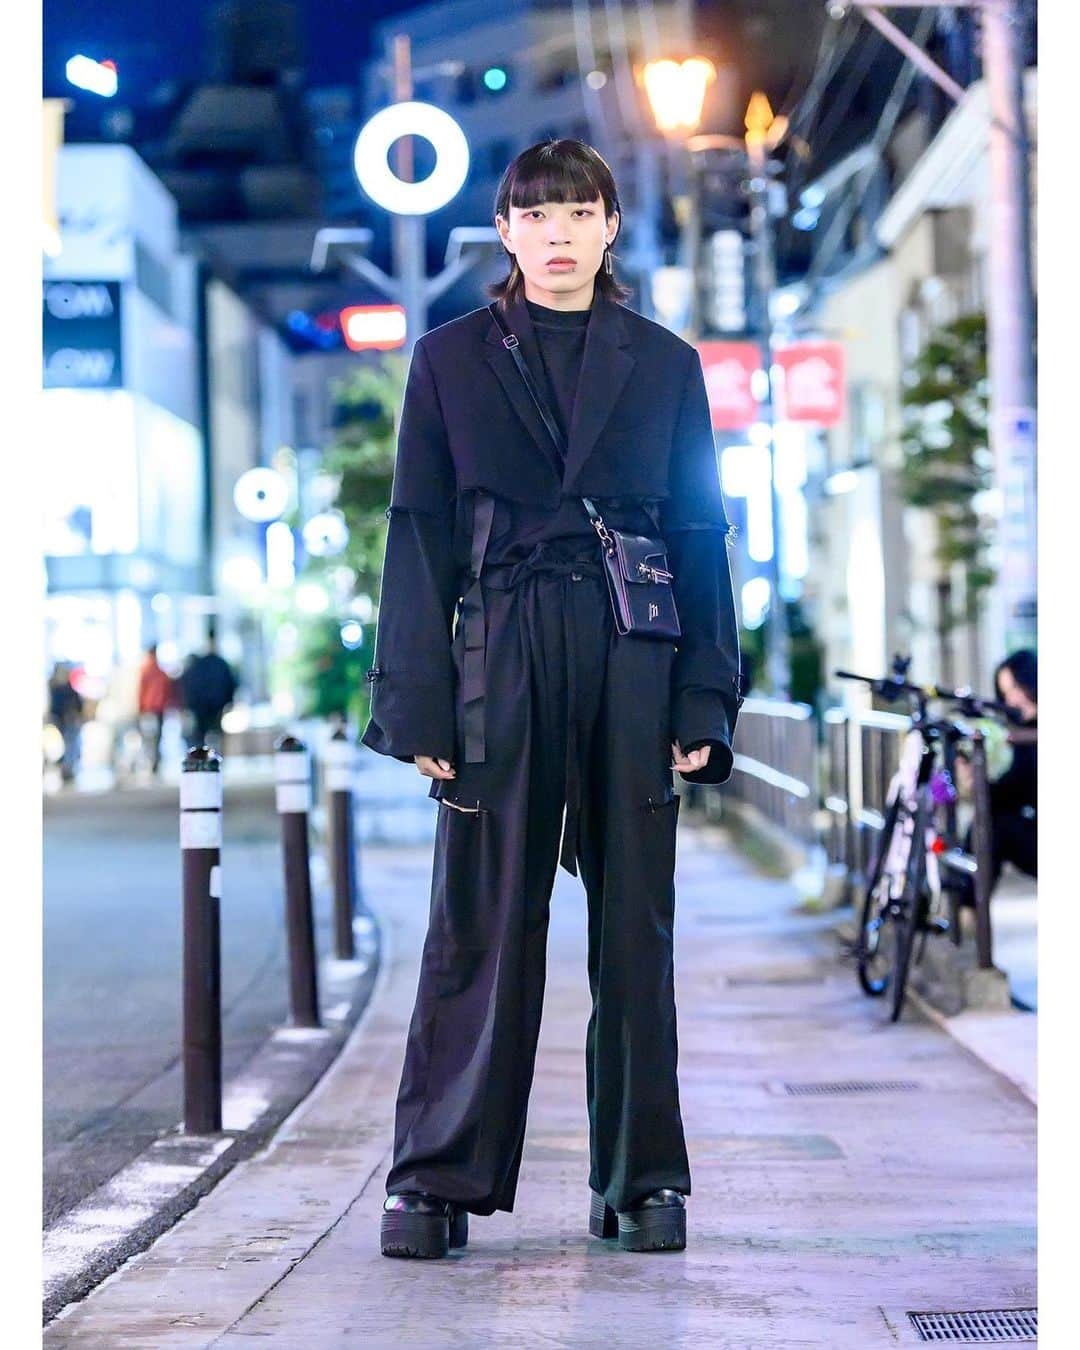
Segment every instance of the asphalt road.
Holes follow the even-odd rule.
[[[138,1154],[161,1132],[173,1128],[181,1117],[181,911],[177,789],[162,787],[45,798],[44,917],[44,1219],[46,1227]],[[221,921],[224,1073],[227,1080],[246,1062],[273,1029],[287,1021],[287,995],[281,866],[272,786],[226,785]],[[329,915],[316,898],[317,949],[330,948]]]

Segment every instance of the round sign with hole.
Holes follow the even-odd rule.
[[[465,135],[456,121],[442,109],[421,101],[405,101],[391,105],[377,113],[360,129],[353,151],[354,168],[361,187],[374,202],[392,213],[406,215],[426,215],[447,204],[463,186],[469,168],[469,151]],[[421,182],[406,182],[390,168],[388,156],[391,146],[404,135],[418,135],[429,141],[435,150],[435,168]]]

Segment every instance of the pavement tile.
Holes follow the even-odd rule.
[[[883,1005],[859,994],[853,970],[838,958],[834,916],[799,915],[791,886],[760,875],[740,856],[685,818],[680,828],[676,926],[681,1098],[692,1171],[688,1249],[681,1253],[631,1254],[589,1236],[583,1044],[588,1013],[583,892],[579,881],[560,872],[553,899],[545,1009],[516,1212],[472,1218],[469,1246],[436,1263],[384,1259],[378,1252],[378,1227],[391,1144],[393,1109],[428,905],[429,847],[365,850],[365,896],[384,924],[384,962],[370,1007],[334,1067],[263,1152],[242,1164],[174,1228],[45,1329],[46,1347],[306,1347],[705,1347],[855,1350],[920,1343],[907,1311],[1017,1308],[1035,1305],[1035,1109],[1026,1096],[913,1011],[891,1026]],[[836,1081],[893,1083],[893,1090],[793,1096],[786,1087]]]

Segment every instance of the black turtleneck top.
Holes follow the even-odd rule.
[[[548,400],[565,441],[568,435],[591,309],[564,311],[552,309],[526,299],[525,303],[534,329],[544,366],[542,377],[547,386]]]

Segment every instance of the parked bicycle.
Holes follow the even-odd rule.
[[[921,960],[929,935],[948,935],[959,944],[960,876],[977,874],[977,859],[960,847],[956,810],[955,761],[958,747],[972,738],[975,729],[963,717],[1011,718],[1011,710],[1001,703],[980,698],[970,690],[919,686],[906,679],[911,657],[895,657],[892,676],[877,679],[837,669],[836,677],[863,682],[888,703],[908,700],[912,725],[904,738],[899,765],[888,786],[883,823],[866,883],[854,953],[861,987],[871,997],[891,993],[891,1021],[899,1020],[916,942],[915,964]],[[953,707],[961,716],[931,716],[927,707],[932,701]]]

